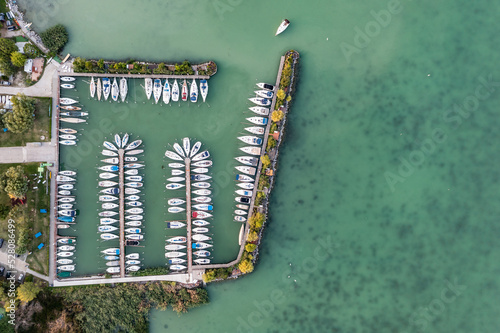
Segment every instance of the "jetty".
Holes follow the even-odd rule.
[[[186,212],[187,234],[187,258],[188,276],[192,276],[192,228],[191,221],[192,217],[191,198],[191,188],[190,165],[190,158],[186,157],[184,161],[185,163],[186,188]]]
[[[59,76],[85,77],[102,77],[123,78],[121,77],[127,78],[140,79],[149,78],[153,79],[157,78],[166,79],[206,79],[206,80],[210,79],[210,75],[199,75],[195,74],[193,75],[182,75],[160,74],[125,74],[103,73],[80,73],[72,72],[70,73],[59,73]]]
[[[124,149],[118,149],[119,163],[119,237],[120,251],[119,255],[120,269],[120,276],[121,278],[125,277],[125,238],[124,234],[125,224],[125,206],[124,201],[125,197],[124,188]]]

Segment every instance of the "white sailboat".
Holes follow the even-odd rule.
[[[172,97],[171,95],[172,101],[177,102],[179,99],[179,86],[176,79],[175,80],[172,89]]]
[[[97,87],[96,91],[97,93],[97,97],[100,102],[102,94],[102,89],[101,80],[99,77],[97,80]]]
[[[92,76],[91,80],[89,88],[90,88],[90,94],[91,98],[94,98],[96,90],[96,86],[94,78]]]
[[[109,78],[104,78],[102,79],[103,87],[103,96],[106,101],[109,97],[111,91],[111,87],[110,80]]]
[[[200,89],[201,95],[203,99],[203,102],[205,102],[208,92],[208,84],[207,80],[203,79],[201,80],[200,81]]]
[[[151,78],[145,78],[145,89],[146,95],[149,101],[150,97],[151,98],[153,87],[153,82]]]
[[[127,80],[124,78],[123,77],[120,81],[120,97],[122,102],[124,102],[128,92],[128,87]]]
[[[156,104],[157,104],[160,98],[162,89],[161,80],[159,79],[154,79],[153,92],[155,103]]]
[[[119,97],[119,87],[117,82],[116,77],[115,77],[112,84],[111,93],[113,101],[117,101]]]
[[[163,102],[166,104],[168,104],[170,100],[171,95],[170,90],[170,86],[168,80],[168,78],[165,82],[163,89]]]
[[[197,102],[198,94],[198,88],[195,79],[193,79],[190,90],[190,98],[191,102],[195,103]]]

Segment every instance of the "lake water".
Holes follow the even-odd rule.
[[[397,7],[393,1],[376,0],[364,3],[333,1],[252,1],[224,0],[200,2],[192,1],[44,1],[18,1],[28,9],[35,29],[42,30],[57,22],[69,27],[70,41],[65,51],[85,57],[128,59],[216,61],[220,70],[210,81],[209,105],[164,108],[143,104],[127,104],[132,115],[115,130],[128,131],[145,138],[148,196],[158,196],[148,201],[147,241],[164,237],[150,232],[155,222],[148,219],[163,214],[164,193],[150,185],[162,177],[161,155],[165,145],[184,136],[203,137],[214,155],[214,173],[221,173],[236,151],[236,141],[255,82],[274,82],[280,55],[290,48],[301,53],[301,76],[281,154],[277,182],[271,201],[271,214],[256,272],[238,281],[208,286],[212,303],[179,317],[170,311],[151,313],[151,332],[201,331],[206,332],[485,332],[497,332],[500,324],[496,309],[500,291],[497,263],[500,259],[498,244],[499,186],[497,149],[500,91],[498,19],[500,3],[491,1],[401,1]],[[221,244],[222,239],[234,240],[238,226],[222,217],[229,216],[233,185],[219,181],[222,189],[215,205],[221,216],[216,227],[218,260],[234,258],[236,246]],[[111,104],[88,102],[94,120],[121,109]],[[95,182],[95,152],[79,169],[89,168],[88,176],[81,175],[78,182]],[[274,31],[285,16],[293,23],[283,35],[274,38]],[[151,265],[163,261],[163,251],[147,253]],[[96,211],[96,195],[89,190],[87,194],[91,211]],[[93,263],[78,263],[90,271]],[[96,238],[95,228],[86,236]]]

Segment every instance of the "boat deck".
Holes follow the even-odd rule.
[[[124,235],[125,219],[125,213],[124,200],[125,196],[124,189],[124,149],[118,149],[119,159],[119,210],[120,222],[119,220],[120,228],[119,233],[120,251],[119,255],[120,267],[120,276],[121,278],[125,277],[125,239]]]

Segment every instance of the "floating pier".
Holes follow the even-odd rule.
[[[119,255],[120,267],[120,277],[125,277],[125,238],[124,234],[125,224],[125,212],[124,201],[125,197],[124,188],[124,149],[118,149],[119,163],[119,214],[120,218],[119,225],[120,225],[119,232],[120,251]]]
[[[184,161],[185,163],[186,187],[186,219],[187,227],[186,225],[187,231],[187,259],[188,275],[191,276],[192,272],[192,227],[191,223],[192,215],[191,210],[192,212],[191,205],[191,192],[190,163],[191,161],[189,157],[186,157]]]

